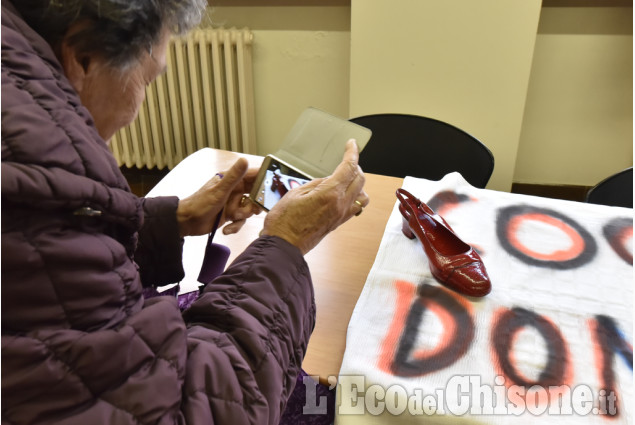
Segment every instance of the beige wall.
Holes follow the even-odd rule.
[[[510,190],[512,182],[535,38],[541,4],[540,0],[507,1],[493,0],[372,0],[352,0],[351,96],[350,109],[352,116],[386,112],[408,113],[436,118],[454,125],[475,136],[491,149],[495,158],[495,170],[487,187],[500,190]]]
[[[591,186],[608,176],[633,164],[633,77],[632,8],[585,8],[581,7],[569,8],[546,7],[542,11],[531,75],[514,181],[525,183],[584,185]]]
[[[213,24],[253,28],[255,34],[254,57],[258,145],[260,155],[275,151],[298,115],[308,106],[314,106],[345,118],[373,112],[400,112],[417,113],[446,120],[472,133],[490,147],[496,158],[496,168],[489,189],[509,190],[511,182],[590,185],[604,175],[632,165],[632,8],[539,7],[540,0],[515,1],[475,0],[366,0],[328,1],[324,7],[316,1],[268,1],[240,2],[249,6],[210,8]],[[407,47],[398,50],[392,44],[400,39]],[[252,5],[264,3],[277,4],[266,7]]]
[[[266,7],[244,6],[240,7],[218,7],[209,9],[210,20],[215,25],[242,27],[246,26],[253,30],[254,36],[253,59],[257,141],[259,154],[264,155],[275,152],[295,121],[304,109],[311,106],[321,109],[343,118],[348,118],[350,42],[350,6],[286,6]]]

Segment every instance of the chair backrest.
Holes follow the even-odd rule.
[[[479,188],[484,188],[493,172],[494,158],[490,150],[477,139],[462,130],[439,120],[420,116],[400,114],[379,114],[358,117],[349,120],[372,130],[372,137],[360,155],[360,165],[365,172],[400,177],[410,176],[434,180],[438,180],[448,173],[457,171],[472,185]]]
[[[631,167],[615,174],[601,181],[587,192],[585,201],[588,203],[633,208],[633,168]]]

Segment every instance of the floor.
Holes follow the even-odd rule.
[[[562,185],[542,185],[513,183],[511,192],[544,197],[549,198],[579,201],[584,201],[586,194],[590,187],[586,186]],[[141,169],[122,167],[121,170],[128,181],[132,191],[139,196],[145,196],[169,171],[166,167],[164,170],[150,169],[145,168]]]
[[[167,174],[170,170],[166,168],[162,170],[142,168],[144,169],[121,167],[120,169],[126,178],[131,188],[132,192],[138,196],[144,196]]]

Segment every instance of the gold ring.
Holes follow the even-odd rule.
[[[357,200],[355,200],[354,203],[360,206],[360,210],[354,215],[356,216],[360,216],[363,211],[364,208],[361,202]]]
[[[249,201],[249,196],[245,194],[243,194],[240,201],[240,205],[242,208],[245,204],[248,199]]]

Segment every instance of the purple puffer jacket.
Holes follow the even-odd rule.
[[[141,286],[156,286],[179,280],[183,274],[181,262],[182,245],[175,218],[177,198],[139,199],[131,193],[104,141],[99,137],[91,117],[68,82],[49,45],[23,22],[9,2],[2,0],[2,298],[2,423],[131,424],[276,424],[296,379],[316,317],[309,271],[298,249],[275,237],[258,238],[219,278],[209,285],[193,306],[181,316],[175,298],[160,297],[144,300]]]

